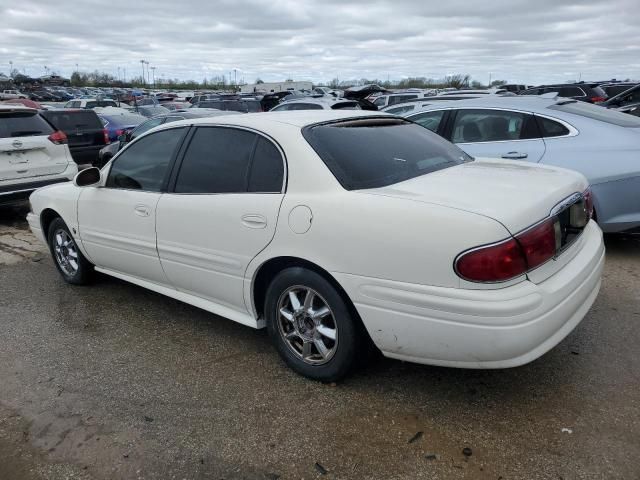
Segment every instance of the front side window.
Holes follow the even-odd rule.
[[[159,131],[151,134],[133,143],[114,160],[109,172],[106,183],[106,187],[148,191],[157,192],[161,190],[171,161],[179,146],[184,135],[186,128],[182,127]]]
[[[305,138],[343,187],[348,190],[379,188],[397,183],[472,160],[472,158],[457,147],[426,129],[403,119],[390,117],[352,120],[310,126],[303,129],[303,134]]]
[[[439,111],[435,111],[419,113],[410,117],[411,120],[417,123],[423,127],[428,129],[436,133],[440,125],[444,116],[445,110],[441,110]]]
[[[175,188],[175,193],[235,193],[247,191],[247,173],[257,134],[243,130],[220,127],[200,127],[196,131],[191,140],[183,159],[177,178]]]
[[[467,110],[459,110],[456,115],[453,127],[452,142],[457,143],[489,142],[498,141],[509,141],[535,137],[535,134],[530,134],[525,127],[525,120],[528,120],[529,115],[519,112],[492,110],[471,109]]]

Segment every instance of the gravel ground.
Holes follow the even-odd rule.
[[[74,287],[62,283],[47,253],[27,231],[23,208],[3,208],[0,217],[0,479],[403,479],[640,479],[640,238],[607,237],[607,261],[601,293],[587,317],[568,338],[544,357],[524,367],[500,371],[469,371],[415,365],[379,358],[339,385],[317,384],[295,375],[282,364],[263,331],[256,331],[135,286],[100,275],[92,287]]]

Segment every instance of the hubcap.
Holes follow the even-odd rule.
[[[73,276],[77,273],[79,265],[78,262],[78,253],[76,245],[74,241],[68,233],[64,230],[60,229],[55,232],[54,241],[54,253],[56,261],[65,274],[69,276]]]
[[[278,326],[280,334],[291,351],[306,363],[314,365],[324,364],[330,360],[335,353],[338,341],[337,327],[333,313],[327,302],[313,289],[302,286],[294,286],[283,292],[278,302]]]

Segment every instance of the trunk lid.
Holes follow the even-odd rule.
[[[359,191],[363,193],[388,196],[441,205],[466,211],[489,217],[501,223],[514,235],[548,216],[553,208],[563,200],[575,193],[582,193],[588,186],[586,179],[578,173],[559,168],[527,164],[521,162],[492,159],[477,159],[471,162],[438,171],[385,187]]]

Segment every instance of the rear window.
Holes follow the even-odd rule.
[[[547,108],[588,118],[623,127],[640,127],[640,118],[630,115],[583,102],[562,102],[557,104],[549,106]]]
[[[36,136],[49,135],[55,131],[42,117],[36,113],[30,112],[12,112],[10,113],[0,113],[0,138],[7,138],[29,136]]]
[[[50,110],[41,114],[57,128],[63,131],[87,130],[92,129],[103,129],[102,125],[97,115],[91,111],[62,111]]]
[[[472,158],[454,145],[420,126],[401,119],[384,118],[361,120],[350,120],[312,126],[303,129],[303,135],[345,189],[350,190],[377,188],[397,183],[472,160]]]

